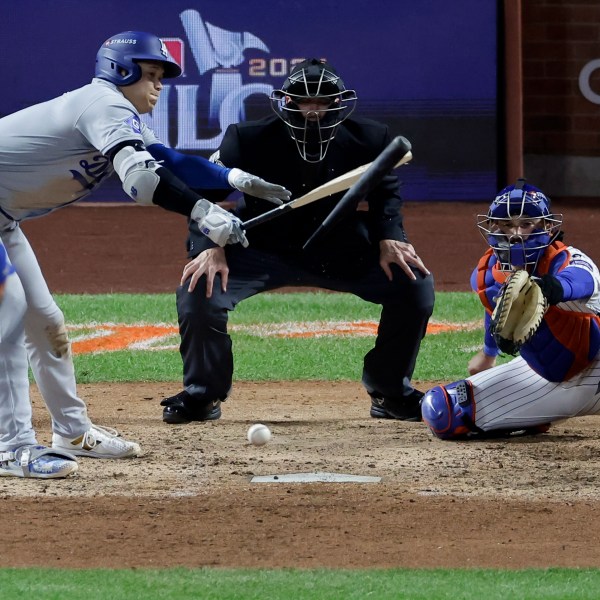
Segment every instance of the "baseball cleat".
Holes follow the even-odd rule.
[[[216,420],[221,417],[221,400],[207,401],[196,399],[185,390],[173,396],[166,398],[161,401],[161,406],[163,406],[163,422],[170,424],[185,424],[194,421],[203,421]]]
[[[70,453],[54,450],[41,445],[26,445],[15,449],[14,451],[0,452],[0,476],[12,476],[26,478],[35,478],[44,479],[63,478],[77,471],[78,467],[75,457]]]
[[[74,455],[95,458],[115,459],[135,457],[141,455],[141,450],[140,445],[135,442],[129,441],[121,437],[115,429],[100,426],[96,425],[92,425],[85,433],[73,439],[66,438],[58,434],[54,433],[52,439],[52,447],[58,449],[66,451]]]
[[[422,420],[420,402],[424,394],[418,390],[414,390],[409,396],[398,398],[385,398],[381,396],[371,395],[371,403],[370,416],[374,418],[396,419],[400,420],[417,422]]]

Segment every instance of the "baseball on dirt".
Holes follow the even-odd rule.
[[[252,444],[256,446],[261,446],[267,443],[271,438],[271,431],[267,426],[263,424],[258,423],[253,425],[248,429],[247,436],[248,441]]]

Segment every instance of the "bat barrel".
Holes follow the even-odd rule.
[[[374,188],[389,171],[393,168],[410,152],[411,144],[405,137],[397,136],[368,167],[364,165],[322,185],[301,197],[291,201],[291,202],[268,211],[243,223],[243,228],[247,230],[280,216],[294,209],[340,191],[347,189],[353,176],[356,182],[338,204],[330,216],[337,219],[339,205],[345,206],[345,202],[351,203],[356,196],[364,197]],[[344,200],[350,191],[354,191],[349,200]],[[356,171],[360,172],[365,169],[360,176]]]
[[[351,187],[304,245],[302,249],[306,250],[312,245],[337,223],[345,214],[355,210],[359,202],[365,198],[399,162],[411,152],[411,143],[402,136],[396,136],[372,163],[355,184]]]
[[[390,143],[373,162],[360,178],[346,193],[326,220],[333,216],[341,205],[340,211],[341,213],[345,204],[356,204],[370,193],[407,153],[411,151],[411,145],[409,141],[402,136],[397,136]]]

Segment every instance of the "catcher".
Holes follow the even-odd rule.
[[[594,262],[581,251],[562,242],[562,215],[551,213],[549,199],[538,189],[519,178],[516,184],[503,189],[492,203],[486,215],[478,215],[478,227],[489,247],[471,276],[471,283],[485,308],[485,333],[483,349],[470,360],[468,367],[471,377],[446,385],[434,387],[425,394],[421,405],[423,419],[438,438],[446,439],[546,432],[552,422],[572,417],[600,413],[600,274]],[[519,356],[506,364],[496,366],[496,357],[502,352]]]

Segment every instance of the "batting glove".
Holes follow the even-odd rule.
[[[216,244],[222,247],[228,244],[241,243],[243,247],[247,247],[249,244],[242,226],[242,222],[231,213],[212,203],[205,199],[201,198],[196,203],[191,213],[191,219],[197,222],[199,230]]]
[[[292,193],[282,186],[270,183],[258,177],[236,168],[232,168],[228,175],[228,180],[231,186],[242,192],[258,198],[266,200],[276,205],[280,205],[290,200]]]

